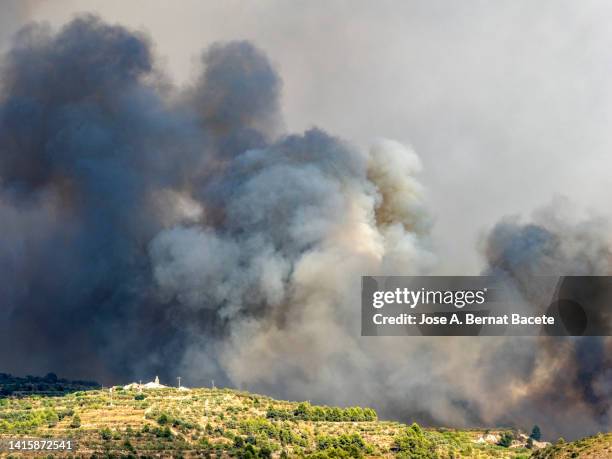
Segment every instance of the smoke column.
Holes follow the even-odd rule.
[[[359,290],[361,274],[434,274],[436,261],[428,236],[432,225],[417,178],[421,163],[414,152],[397,142],[382,139],[363,152],[316,127],[302,134],[285,134],[280,107],[282,81],[264,54],[248,42],[215,43],[203,53],[203,74],[187,88],[174,89],[157,67],[148,36],[106,23],[93,16],[80,16],[56,32],[36,23],[20,30],[2,64],[0,104],[0,362],[3,370],[19,373],[58,373],[112,384],[159,374],[167,380],[180,373],[192,386],[211,380],[284,398],[339,404],[367,404],[376,407],[382,416],[453,426],[541,424],[550,435],[574,436],[610,429],[610,339],[424,338],[360,337]],[[535,274],[611,274],[610,227],[602,220],[567,221],[554,203],[529,223],[504,218],[482,243],[489,274],[504,276],[528,302],[534,293],[528,280]]]

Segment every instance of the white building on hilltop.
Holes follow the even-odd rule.
[[[157,377],[156,375],[154,382],[149,382],[143,385],[144,390],[145,389],[161,389],[169,387],[161,384],[160,384],[158,375]]]
[[[134,382],[124,386],[123,387],[124,390],[130,390],[135,389],[140,391],[143,389],[160,389],[169,388],[169,386],[164,385],[160,383],[158,375],[156,376],[154,381],[149,382],[145,384],[139,383]],[[186,387],[179,385],[178,390],[185,391],[189,391],[190,389]]]

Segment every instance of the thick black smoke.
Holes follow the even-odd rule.
[[[421,170],[417,155],[400,144],[384,139],[364,153],[315,128],[301,135],[284,135],[280,110],[281,80],[267,58],[248,42],[213,44],[203,55],[203,74],[187,89],[171,91],[156,67],[148,37],[83,15],[55,33],[43,25],[31,25],[20,32],[2,65],[0,109],[0,366],[5,372],[42,374],[51,371],[70,377],[117,383],[160,375],[167,382],[180,374],[191,386],[215,381],[279,396],[342,404],[364,403],[378,407],[383,415],[459,426],[503,423],[526,427],[537,421],[551,432],[571,436],[610,428],[609,340],[558,341],[488,339],[362,338],[359,332],[359,281],[361,274],[417,274],[431,272],[435,263],[428,236],[431,225],[415,175]],[[529,281],[534,274],[610,274],[610,245],[602,224],[590,221],[571,225],[545,217],[546,224],[499,223],[488,238],[485,250],[491,273],[508,278],[528,302],[537,295]]]
[[[4,62],[2,74],[2,102],[0,108],[0,194],[2,302],[1,339],[2,363],[18,372],[55,368],[70,375],[83,374],[104,379],[120,375],[130,375],[140,367],[156,366],[156,359],[170,361],[183,350],[182,334],[169,319],[174,309],[156,300],[146,246],[169,218],[158,202],[168,190],[179,190],[187,185],[204,158],[207,134],[199,125],[195,113],[170,107],[149,80],[156,81],[149,39],[120,27],[107,25],[88,15],[72,22],[55,35],[44,26],[32,25],[21,31]]]

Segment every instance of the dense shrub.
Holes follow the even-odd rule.
[[[108,428],[103,428],[102,430],[101,428],[100,435],[102,440],[111,440],[112,438],[112,433],[110,429]]]
[[[325,435],[317,437],[317,452],[308,457],[317,458],[315,459],[334,458],[362,458],[366,452],[371,452],[372,448],[365,442],[359,434],[356,433],[352,434],[343,434],[339,436],[329,436]]]
[[[62,410],[57,413],[59,420],[61,420],[66,417],[70,417],[74,415],[74,410],[69,408],[68,409]]]
[[[433,442],[427,438],[418,424],[414,423],[397,436],[396,437],[394,443],[394,449],[398,452],[397,457],[405,459],[437,459],[438,455],[436,454]]]
[[[157,428],[153,429],[153,433],[154,433],[156,437],[163,438],[172,438],[172,433],[167,425],[166,427],[162,428]]]
[[[504,432],[501,436],[501,437],[498,443],[499,446],[507,447],[511,446],[512,442],[514,438],[511,432]]]
[[[21,411],[14,411],[0,412],[0,432],[27,432],[44,425],[51,427],[55,426],[60,419],[57,412],[50,408],[39,409],[35,410],[29,405],[23,405]]]
[[[239,424],[239,428],[241,433],[247,435],[254,435],[261,434],[269,438],[279,438],[279,431],[277,427],[269,421],[263,418],[251,418],[243,420]]]
[[[72,419],[70,425],[71,428],[79,428],[81,425],[81,420],[78,414],[75,414]]]
[[[258,442],[256,438],[252,436],[245,438],[238,436],[234,440],[234,444],[233,455],[238,458],[245,459],[271,458],[273,452],[273,448],[271,444],[267,442]]]
[[[308,440],[304,437],[296,434],[289,428],[281,428],[279,431],[279,438],[282,445],[298,445],[304,447],[308,446]]]

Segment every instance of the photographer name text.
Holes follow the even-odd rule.
[[[376,325],[518,325],[529,326],[554,325],[555,321],[554,317],[542,314],[537,316],[523,315],[517,313],[494,316],[482,316],[470,313],[459,314],[453,312],[450,317],[443,315],[432,313],[422,313],[418,314],[408,313],[403,313],[389,316],[378,313],[372,316],[373,323]]]

